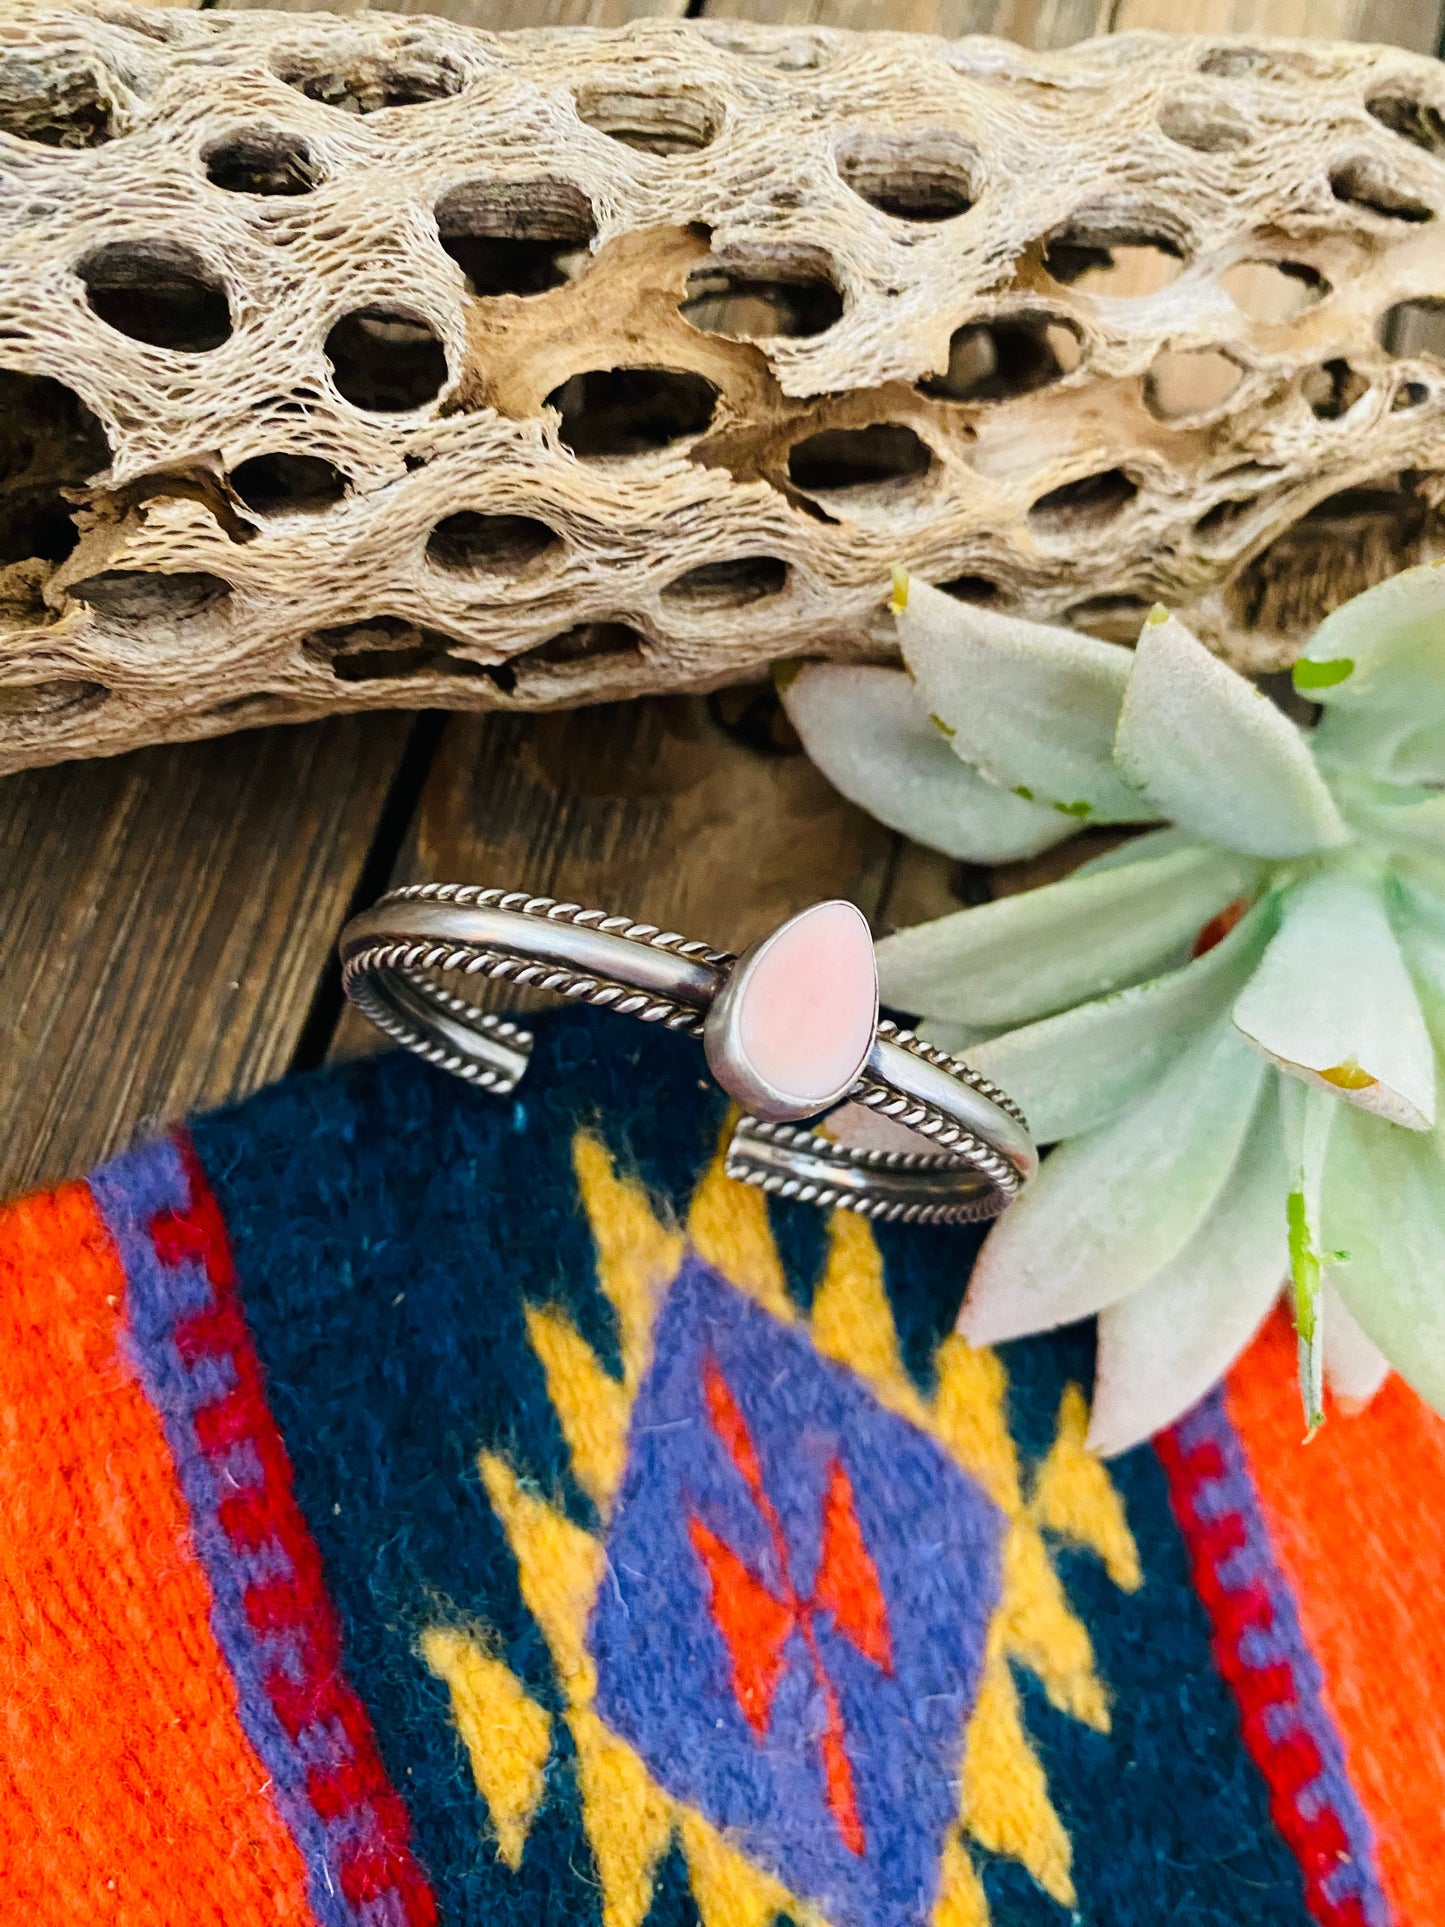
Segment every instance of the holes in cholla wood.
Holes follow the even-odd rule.
[[[722,17],[709,20],[709,38],[713,45],[724,47],[744,60],[790,74],[819,71],[832,65],[836,50],[819,45],[811,36],[811,30],[806,28],[794,38],[774,41],[765,46],[739,38],[735,40],[726,30],[726,22]],[[688,0],[686,12],[688,18],[698,18],[704,11],[703,0]]]
[[[0,60],[0,131],[22,140],[54,148],[75,150],[97,147],[114,137],[112,89],[96,68],[88,66],[66,70],[51,56],[16,54]]]
[[[1319,502],[1250,561],[1225,590],[1225,603],[1231,620],[1265,634],[1297,634],[1352,597],[1400,570],[1440,552],[1440,522],[1437,513],[1416,489],[1416,475],[1385,476],[1375,483],[1342,491]]]
[[[521,667],[536,664],[564,665],[604,657],[640,657],[646,652],[646,638],[637,630],[626,624],[614,621],[594,621],[578,624],[511,659],[514,666]]]
[[[305,139],[294,133],[262,124],[236,130],[209,144],[202,150],[202,161],[211,183],[229,192],[268,196],[297,196],[314,190],[324,178],[324,172]]]
[[[1377,336],[1388,353],[1399,360],[1427,356],[1445,360],[1445,300],[1434,297],[1417,297],[1395,304],[1383,314],[1377,325]]]
[[[982,606],[993,606],[1001,602],[1003,598],[1000,585],[988,577],[974,573],[965,573],[937,585],[941,591],[959,600]]]
[[[1368,157],[1353,157],[1336,166],[1330,173],[1330,189],[1340,203],[1388,220],[1419,224],[1433,220],[1435,212],[1430,206],[1389,179],[1376,161]]]
[[[1305,373],[1301,385],[1302,392],[1313,414],[1320,420],[1337,420],[1345,414],[1369,392],[1369,381],[1342,358],[1334,358]]]
[[[600,86],[578,90],[574,98],[580,120],[620,143],[646,153],[663,156],[686,154],[710,145],[721,129],[722,109],[703,95],[682,90],[655,93]]]
[[[824,430],[795,444],[789,452],[788,469],[791,481],[802,492],[820,494],[915,482],[931,469],[934,453],[912,428],[900,423],[878,423],[859,428]]]
[[[247,458],[231,472],[230,481],[236,494],[258,516],[320,512],[342,500],[350,490],[349,479],[335,464],[319,456],[278,451]]]
[[[859,197],[887,215],[911,222],[938,222],[956,218],[970,211],[978,196],[982,165],[977,151],[949,130],[924,128],[896,130],[870,126],[844,134],[835,148],[835,160],[841,180]]]
[[[1330,284],[1321,272],[1307,263],[1291,260],[1255,260],[1236,262],[1220,275],[1220,284],[1243,314],[1252,320],[1266,324],[1289,321],[1324,299],[1331,291]]]
[[[1208,550],[1227,551],[1256,511],[1279,499],[1281,471],[1247,461],[1218,478],[1233,485],[1233,491],[1215,503],[1196,520],[1193,532],[1197,541]]]
[[[1067,482],[1038,498],[1029,510],[1029,522],[1038,534],[1050,536],[1071,536],[1107,526],[1138,496],[1138,483],[1119,466]]]
[[[56,564],[70,555],[79,539],[63,489],[81,487],[110,464],[111,450],[98,419],[75,392],[52,378],[0,369],[0,567],[33,558]]]
[[[1164,102],[1156,119],[1162,133],[1177,144],[1205,153],[1228,153],[1238,151],[1251,143],[1255,133],[1254,125],[1230,103],[1214,96],[1183,95]]]
[[[523,181],[466,181],[449,188],[436,202],[435,215],[441,245],[466,275],[470,294],[480,297],[538,294],[568,282],[584,268],[597,229],[592,204],[578,188],[562,180],[542,178]]]
[[[1131,645],[1136,642],[1151,606],[1149,602],[1139,596],[1102,594],[1084,600],[1069,608],[1064,619],[1069,625],[1103,640]]]
[[[88,680],[52,679],[34,682],[0,686],[0,716],[8,722],[22,723],[33,719],[51,723],[64,716],[98,707],[110,694],[104,685]]]
[[[1392,132],[1428,152],[1436,154],[1445,153],[1445,118],[1439,109],[1407,94],[1381,93],[1366,100],[1366,111],[1378,122]]]
[[[575,374],[546,397],[546,406],[558,410],[560,441],[581,459],[639,455],[700,434],[710,424],[719,394],[718,386],[695,372],[646,367],[602,369]]]
[[[353,683],[410,679],[422,674],[439,674],[490,681],[505,693],[515,686],[515,678],[505,664],[487,665],[456,654],[457,640],[437,630],[394,615],[381,615],[358,622],[327,627],[308,633],[301,642],[305,658],[329,669],[338,681]]]
[[[430,326],[414,314],[377,306],[356,311],[337,320],[326,337],[325,349],[339,394],[353,405],[368,412],[395,413],[421,408],[434,399],[447,380],[448,371],[444,347]]]
[[[211,705],[198,713],[235,729],[257,726],[272,722],[297,720],[297,703],[276,691],[252,691]]]
[[[232,594],[231,584],[214,574],[202,571],[165,572],[121,569],[101,572],[70,585],[67,593],[106,617],[125,622],[189,620],[219,608]]]
[[[706,611],[743,607],[779,594],[787,585],[789,571],[787,563],[780,558],[760,555],[722,560],[699,565],[676,579],[663,591],[666,599]]]
[[[808,250],[785,265],[718,262],[696,270],[689,278],[679,313],[694,329],[732,339],[751,340],[778,337],[808,338],[822,334],[843,316],[843,296],[832,278],[830,262],[820,251]]]
[[[462,510],[439,521],[427,542],[426,555],[429,562],[446,572],[464,575],[516,575],[561,548],[561,539],[551,527],[538,519],[512,514],[487,514]]]
[[[1258,505],[1255,497],[1231,497],[1216,503],[1198,518],[1194,526],[1194,534],[1204,544],[1210,546],[1228,542],[1236,528]]]
[[[218,275],[187,245],[165,238],[103,245],[83,257],[74,270],[85,287],[90,307],[102,322],[131,338],[158,347],[186,352],[205,352],[221,346],[233,332],[227,293]]]
[[[418,46],[394,54],[376,55],[355,52],[333,63],[318,62],[306,53],[280,54],[271,65],[276,77],[313,100],[359,116],[388,109],[416,106],[449,98],[460,92],[466,78],[461,67],[447,56]]]
[[[1127,215],[1111,210],[1084,211],[1044,239],[1043,268],[1054,281],[1090,295],[1113,299],[1138,299],[1155,293],[1172,283],[1184,270],[1186,255],[1181,240],[1149,214]]]
[[[1041,375],[1039,366],[1047,360],[1040,350],[1037,335],[1022,331],[1020,322],[1011,317],[1007,322],[974,323],[955,334],[948,373],[921,384],[929,394],[967,401],[988,401],[1014,393],[1022,393],[1059,378],[1059,370],[1045,366]],[[812,294],[803,284],[765,281],[761,272],[745,277],[736,266],[725,271],[720,264],[699,271],[689,288],[682,311],[694,325],[711,326],[693,313],[694,301],[702,307],[709,300],[751,302],[765,296],[771,301],[777,288],[788,301],[798,300],[800,292]],[[1402,355],[1418,354],[1445,355],[1445,310],[1445,304],[1426,301],[1405,303],[1391,312],[1394,334],[1386,341],[1392,352]],[[1321,420],[1335,420],[1365,392],[1361,376],[1347,364],[1333,362],[1296,377],[1304,401]],[[1194,411],[1173,404],[1167,397],[1166,371],[1172,363],[1193,360],[1197,365],[1213,359],[1221,381],[1233,386],[1240,380],[1240,371],[1229,357],[1205,351],[1193,356],[1160,356],[1146,381],[1145,395],[1153,412],[1170,421]],[[1277,292],[1280,278],[1286,283],[1284,292],[1291,304],[1287,312],[1296,312],[1311,300],[1321,299],[1329,292],[1328,283],[1315,270],[1298,263],[1249,262],[1235,264],[1238,270],[1258,271],[1269,278],[1269,286]],[[1377,120],[1420,149],[1435,150],[1436,132],[1441,125],[1438,111],[1415,102],[1392,104],[1387,113],[1380,111],[1379,101],[1368,103]],[[1413,370],[1396,370],[1386,380],[1381,406],[1388,400],[1393,407],[1417,407],[1428,399],[1430,391],[1421,381],[1400,378]],[[475,224],[477,240],[492,239],[506,246],[514,242],[527,246],[537,243],[544,261],[555,257],[552,241],[562,238],[519,233],[489,235],[485,233],[486,209]],[[56,514],[50,539],[52,546],[63,540],[70,546],[75,539],[69,513],[61,498],[52,493],[51,502]],[[869,473],[833,480],[832,487],[861,487],[880,478],[876,468]],[[1097,286],[1089,277],[1103,272],[1105,263],[1096,262],[1082,266],[1074,284],[1084,287]],[[1411,327],[1441,319],[1440,337],[1423,339],[1410,336]],[[1128,253],[1133,243],[1116,242],[1104,249],[1110,270],[1119,267],[1119,256]],[[657,437],[650,433],[631,444],[638,449],[664,445],[675,436],[667,434]],[[1079,349],[1079,336],[1065,324],[1056,324],[1064,328],[1064,353]],[[1423,174],[1423,163],[1408,149],[1401,150],[1400,167],[1410,166]],[[1277,305],[1254,303],[1255,308],[1269,321],[1283,318]],[[265,508],[238,490],[259,513],[283,513],[285,503]],[[402,407],[416,405],[409,399],[392,403],[360,402],[361,406]],[[590,233],[591,210],[577,189],[567,189],[584,206]],[[230,191],[245,192],[273,192],[281,189],[240,186]],[[773,327],[773,333],[809,333],[803,326],[785,328]],[[616,451],[603,445],[591,451],[596,453],[631,452],[627,445]],[[1388,143],[1376,132],[1371,136],[1381,152]],[[1172,271],[1177,273],[1180,255],[1171,248],[1165,250],[1176,263]],[[841,309],[841,299],[831,281],[826,284]],[[1305,421],[1303,410],[1295,403],[1296,420]],[[1222,404],[1227,396],[1205,404],[1204,409]],[[517,287],[518,276],[511,277],[511,291],[525,291]],[[1298,301],[1301,286],[1307,289],[1304,301]],[[1260,506],[1253,502],[1242,505],[1246,511]],[[928,469],[926,455],[917,473]],[[714,272],[727,277],[721,281],[710,278]],[[1072,242],[1065,240],[1065,267],[1068,263],[1067,249]],[[739,336],[755,330],[737,327]],[[666,593],[672,594],[680,585],[672,584]],[[1260,247],[1263,235],[1249,245]],[[429,339],[434,340],[430,330],[420,330]],[[1422,138],[1418,130],[1423,127],[1430,131]],[[388,326],[398,317],[385,316]],[[1036,319],[1030,315],[1027,320],[1032,328]],[[790,469],[796,477],[797,469],[790,461]],[[1043,503],[1036,505],[1036,515],[1044,507]],[[716,332],[729,333],[729,328],[718,328]],[[1056,265],[1057,255],[1051,258],[1051,266]],[[1384,213],[1382,208],[1373,208],[1374,213]],[[1409,122],[1395,127],[1393,121]],[[1335,186],[1339,192],[1337,169]],[[497,277],[500,292],[502,276]],[[816,481],[814,486],[828,486]],[[1415,345],[1404,345],[1411,339]],[[694,432],[684,428],[681,433]],[[625,156],[620,164],[627,165]],[[345,479],[340,484],[344,492]],[[651,373],[668,371],[640,371]]]
[[[988,402],[1025,394],[1059,381],[1079,368],[1083,352],[1078,330],[1070,322],[1053,315],[1032,313],[965,325],[952,335],[947,373],[921,381],[920,390],[930,396],[953,401]]]
[[[1211,413],[1228,402],[1243,381],[1244,369],[1223,351],[1205,349],[1188,351],[1165,350],[1156,357],[1146,375],[1143,390],[1145,402],[1151,413],[1161,420],[1174,421]]]
[[[241,545],[256,539],[262,532],[252,517],[242,513],[231,485],[204,459],[153,469],[106,493],[107,512],[122,517],[154,500],[195,502],[203,508],[231,541]]]
[[[1243,46],[1235,44],[1209,50],[1199,59],[1198,68],[1201,73],[1218,78],[1234,80],[1245,78],[1285,84],[1329,78],[1334,71],[1325,53],[1316,55],[1304,49],[1291,49],[1279,46]]]

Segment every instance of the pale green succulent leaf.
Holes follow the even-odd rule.
[[[1068,1140],[1044,1160],[1039,1174],[991,1231],[972,1274],[958,1329],[974,1345],[991,1344],[1073,1322],[1118,1302],[1142,1287],[1183,1250],[1209,1213],[1216,1209],[1248,1130],[1268,1069],[1222,1019],[1154,1081],[1134,1104],[1101,1130]]]
[[[1119,779],[1110,757],[1113,733],[1128,674],[1130,651],[1072,631],[980,609],[909,577],[904,601],[894,603],[899,644],[927,708],[949,727],[956,752],[1002,786],[1058,811],[1072,824],[1149,821],[1158,815]]]
[[[924,1041],[953,1054],[959,1054],[974,1047],[998,1034],[998,1027],[969,1025],[941,1020],[921,1021],[917,1026],[917,1033]]]
[[[1286,1183],[1274,1078],[1262,1088],[1254,1118],[1222,1193],[1185,1246],[1136,1291],[1100,1312],[1095,1387],[1088,1445],[1105,1456],[1117,1455],[1153,1435],[1188,1411],[1230,1367],[1252,1339],[1277,1298],[1286,1274],[1286,1239],[1281,1203]]]
[[[1341,1107],[1333,1129],[1324,1185],[1323,1234],[1327,1249],[1344,1254],[1331,1265],[1331,1278],[1361,1328],[1401,1374],[1436,1411],[1445,1414],[1445,1142],[1439,1126],[1431,1134],[1411,1133],[1369,1114]]]
[[[1226,938],[1202,956],[1173,971],[979,1043],[962,1045],[970,1065],[1009,1092],[1024,1110],[1036,1141],[1049,1144],[1101,1128],[1137,1099],[1201,1031],[1226,1011],[1262,955],[1276,922],[1272,899],[1258,904]]]
[[[1331,785],[1350,826],[1365,843],[1390,853],[1407,852],[1445,864],[1445,792],[1428,790],[1414,785],[1387,784],[1352,772],[1341,772]]]
[[[1445,566],[1435,562],[1399,573],[1349,601],[1326,617],[1309,641],[1295,671],[1296,686],[1326,708],[1314,737],[1321,760],[1352,767],[1384,781],[1427,784],[1445,781]]]
[[[1327,1272],[1324,1287],[1324,1375],[1333,1396],[1347,1416],[1363,1410],[1381,1389],[1390,1372],[1390,1362],[1359,1325]]]
[[[1377,882],[1355,867],[1337,866],[1311,875],[1283,892],[1280,927],[1234,1007],[1234,1020],[1241,1032],[1279,1067],[1329,1095],[1415,1130],[1428,1129],[1435,1116],[1435,1065],[1430,1036]]]
[[[842,794],[888,826],[952,857],[991,864],[1035,855],[1072,835],[1076,826],[1052,810],[1028,802],[986,780],[959,758],[931,719],[909,676],[902,670],[863,665],[810,664],[794,676],[781,691],[783,704],[812,761]]]
[[[1188,847],[1199,847],[1201,840],[1185,829],[1170,826],[1126,835],[1115,847],[1083,862],[1071,873],[1076,876],[1087,876],[1145,861]]]
[[[1114,754],[1120,772],[1166,816],[1204,840],[1262,857],[1285,858],[1332,848],[1347,840],[1347,829],[1301,730],[1250,683],[1208,651],[1173,617],[1145,625],[1136,650],[1116,732]]]
[[[1234,854],[1195,847],[1179,849],[1155,859],[1013,895],[896,933],[877,944],[881,996],[887,1004],[931,1018],[999,1028],[1028,1022],[1143,979],[1180,959],[1204,924],[1231,901],[1254,890],[1258,867]]]
[[[1390,880],[1388,892],[1392,923],[1438,1058],[1445,1057],[1445,899],[1424,887],[1417,879],[1395,875]]]

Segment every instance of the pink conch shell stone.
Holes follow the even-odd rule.
[[[817,905],[786,923],[745,963],[736,982],[736,1042],[746,1067],[760,1083],[772,1087],[804,1116],[833,1102],[853,1085],[871,1049],[877,1022],[878,994],[873,945],[866,919],[852,904],[837,899]]]

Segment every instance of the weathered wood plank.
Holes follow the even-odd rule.
[[[282,1073],[290,1062],[368,851],[411,719],[379,715],[247,734],[200,745],[150,750],[120,759],[27,772],[0,785],[0,1196],[86,1168],[148,1126],[239,1095]]]
[[[992,33],[1037,47],[1063,47],[1094,34],[1145,29],[1182,32],[1262,34],[1374,41],[1430,53],[1439,45],[1442,8],[1433,0],[709,0],[705,13],[773,24],[823,24],[850,28],[925,31],[956,38],[970,33]],[[391,0],[374,7],[369,0],[330,0],[324,10],[305,0],[215,0],[221,10],[247,10],[429,13],[492,32],[547,24],[613,26],[634,18],[685,15],[688,0],[491,0]],[[205,0],[141,0],[142,4],[200,8]]]
[[[1034,40],[1032,26],[1041,6],[1052,9],[1061,4],[1077,4],[1077,0],[708,0],[702,11],[709,18],[732,18],[773,25],[821,25],[854,29],[931,32],[953,38],[972,33],[988,33],[1029,43]]]
[[[1191,0],[1184,6],[1173,0],[1119,0],[1113,19],[1113,32],[1147,29],[1209,33],[1241,33],[1376,42],[1400,45],[1417,52],[1434,53],[1438,42],[1441,10],[1435,0]]]
[[[790,738],[773,734],[777,712],[768,691],[708,704],[700,699],[656,699],[534,718],[472,717],[451,719],[393,881],[452,880],[524,888],[647,919],[721,946],[740,949],[804,905],[828,896],[846,896],[876,915],[897,840],[835,794]],[[373,1047],[376,1038],[364,1021],[349,1014],[336,1043],[342,1055]],[[517,992],[497,985],[490,1007],[517,1008]],[[719,709],[735,713],[733,728],[720,726]]]
[[[1441,8],[1436,0],[707,0],[705,14],[772,24],[806,24],[932,32],[951,38],[971,33],[990,33],[1041,49],[1063,48],[1092,35],[1137,30],[1296,36],[1384,42],[1432,53],[1440,40]]]
[[[643,17],[677,17],[686,13],[686,0],[553,0],[551,5],[539,0],[385,0],[384,4],[372,5],[369,0],[329,0],[325,8],[311,4],[309,0],[217,0],[218,11],[263,10],[299,13],[325,11],[346,14],[373,12],[435,15],[468,27],[494,32],[554,25],[612,27]]]

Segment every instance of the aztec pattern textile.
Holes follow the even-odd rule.
[[[572,1011],[544,1023],[522,1092],[500,1103],[399,1056],[293,1081],[0,1215],[0,1914],[30,1927],[771,1927],[1252,1927],[1438,1927],[1445,1918],[1445,1672],[1436,1622],[1445,1587],[1445,1429],[1395,1381],[1361,1419],[1336,1419],[1302,1449],[1287,1330],[1270,1326],[1224,1387],[1157,1442],[1105,1467],[1084,1450],[1087,1331],[977,1353],[950,1332],[978,1233],[889,1227],[772,1204],[720,1174],[721,1105],[689,1041]]]

